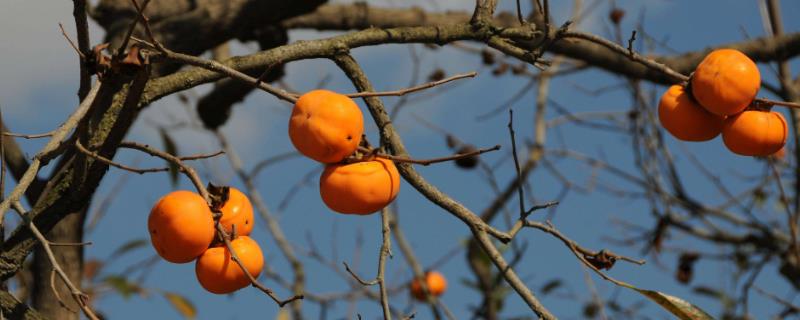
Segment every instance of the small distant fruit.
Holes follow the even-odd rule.
[[[443,294],[446,290],[447,286],[447,282],[444,276],[440,272],[434,271],[430,271],[425,273],[425,281],[429,291],[431,295],[435,296],[439,296]],[[416,299],[420,301],[424,301],[426,297],[421,285],[417,279],[413,279],[410,285],[410,292],[412,296]]]

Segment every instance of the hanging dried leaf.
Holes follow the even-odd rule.
[[[713,320],[714,318],[698,307],[686,301],[676,297],[655,291],[632,288],[641,294],[652,300],[677,317],[682,320]]]
[[[122,296],[123,298],[128,299],[131,295],[135,294],[142,295],[145,291],[138,284],[130,282],[128,279],[123,276],[117,275],[112,275],[104,278],[102,282],[109,286]]]
[[[172,155],[177,155],[178,150],[177,146],[174,141],[168,133],[164,128],[160,128],[159,130],[164,146],[166,152]],[[178,165],[174,163],[168,161],[169,171],[170,177],[173,188],[177,188],[178,183],[179,169]]]
[[[164,292],[163,295],[172,306],[186,319],[194,319],[197,314],[196,308],[194,307],[193,303],[183,296],[175,293],[169,292]]]

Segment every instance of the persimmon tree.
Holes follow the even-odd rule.
[[[510,301],[522,302],[524,318],[554,319],[575,313],[574,308],[554,308],[541,299],[565,288],[564,278],[586,278],[586,285],[563,295],[566,300],[578,299],[586,318],[647,317],[654,309],[639,309],[643,299],[682,319],[711,319],[704,307],[710,305],[725,319],[750,319],[749,299],[753,290],[770,302],[771,315],[790,316],[800,312],[797,303],[759,283],[759,274],[769,273],[795,294],[800,286],[800,247],[797,239],[800,216],[800,114],[800,85],[789,64],[800,52],[800,33],[784,33],[778,0],[761,0],[762,18],[771,35],[732,43],[716,43],[681,54],[646,53],[640,43],[653,40],[643,28],[623,30],[625,11],[611,0],[609,12],[600,12],[576,0],[571,20],[554,21],[549,0],[517,1],[477,0],[471,12],[379,7],[368,3],[339,4],[322,1],[224,0],[189,1],[113,0],[74,0],[74,28],[63,24],[64,43],[73,47],[80,70],[74,111],[56,128],[44,134],[21,134],[13,119],[2,119],[2,171],[0,213],[21,217],[2,239],[0,310],[9,319],[98,319],[103,306],[98,281],[124,295],[144,291],[140,284],[123,276],[95,279],[102,261],[85,262],[84,253],[93,248],[83,239],[90,208],[104,204],[97,191],[110,169],[149,176],[168,175],[175,181],[188,181],[213,212],[220,249],[236,247],[237,230],[219,223],[230,190],[198,168],[210,158],[227,164],[235,178],[224,183],[238,187],[249,199],[279,253],[270,255],[289,266],[278,271],[268,259],[260,276],[246,270],[247,257],[231,257],[255,289],[241,294],[264,296],[269,314],[281,311],[295,319],[316,317],[310,308],[323,314],[336,302],[375,301],[356,313],[390,318],[456,318],[459,313],[487,319],[508,318],[503,306]],[[404,192],[436,206],[431,215],[450,215],[449,223],[469,236],[453,253],[437,247],[443,262],[459,254],[466,259],[456,261],[472,275],[461,284],[478,292],[480,300],[442,303],[443,279],[424,281],[441,262],[418,259],[409,240],[413,224],[399,224],[404,215],[402,198],[377,211],[381,221],[372,230],[382,238],[377,254],[365,256],[376,261],[376,276],[367,277],[357,268],[286,231],[257,186],[261,169],[297,155],[284,153],[267,159],[243,159],[223,129],[240,101],[254,95],[270,96],[291,108],[302,94],[283,81],[289,66],[311,60],[329,60],[352,85],[351,92],[339,92],[362,104],[370,128],[355,154],[397,166]],[[775,74],[762,73],[761,92],[747,108],[779,110],[787,115],[789,138],[784,153],[755,159],[741,176],[727,177],[688,151],[678,149],[658,118],[658,99],[671,85],[690,85],[692,72],[708,53],[717,48],[736,49]],[[448,142],[436,157],[416,154],[395,121],[416,95],[448,96],[447,87],[470,81],[493,81],[505,75],[522,84],[519,94],[495,97],[500,107],[483,108],[477,118],[507,118],[507,125],[494,128],[506,138],[485,146],[458,138],[449,129],[456,125],[418,117],[415,122]],[[582,243],[551,220],[570,192],[599,193],[611,199],[634,199],[647,207],[648,225],[616,220],[619,231],[590,230],[608,241]],[[206,133],[217,152],[179,156],[180,143],[172,138],[171,128],[161,128],[162,148],[125,138],[144,110],[160,107],[161,99],[173,96],[192,106],[194,121],[185,125]],[[581,111],[550,100],[551,83],[562,76],[599,71],[617,76],[629,99],[627,112]],[[640,279],[618,268],[667,268],[679,283],[690,284],[698,261],[711,260],[735,270],[730,276],[734,288],[697,286],[695,295],[678,298],[659,288],[637,286]],[[399,44],[410,45],[414,77],[408,86],[381,92],[352,50]],[[633,163],[629,168],[546,138],[562,124],[618,134],[625,138]],[[478,208],[447,192],[447,187],[425,176],[447,161],[482,175],[491,201]],[[420,70],[418,50],[439,54],[440,47],[463,51],[481,62],[449,76],[444,70]],[[530,256],[542,263],[556,263],[543,256],[542,246],[556,247],[572,256],[585,273],[538,275],[543,281],[526,278]],[[319,292],[309,278],[309,263],[326,277],[338,277],[348,285],[333,293]],[[156,157],[167,165],[148,169],[116,159],[121,149]],[[612,39],[579,30],[578,25],[590,14],[610,21]],[[196,316],[190,301],[175,292],[160,291],[186,317]],[[550,199],[540,199],[536,175],[547,174],[560,193]],[[287,32],[301,28],[339,32],[303,41],[292,41]],[[314,185],[322,169],[318,167],[296,181],[280,181],[288,194],[296,193],[291,186]],[[46,143],[31,157],[21,150],[20,139],[42,139]],[[232,57],[231,42],[256,43],[259,49]],[[408,271],[402,280],[387,275],[387,265],[402,265]],[[692,192],[695,183],[717,191],[722,200]],[[182,94],[207,83],[214,86],[201,96],[188,97]],[[599,294],[595,287],[598,280],[618,288],[611,294]],[[716,297],[702,308],[686,302],[703,295]],[[119,248],[118,255],[139,247],[153,249],[141,240]],[[402,307],[412,294],[428,310]],[[203,287],[226,288],[226,284],[205,275]],[[104,29],[105,35],[89,35],[89,18]],[[148,259],[130,270],[151,270],[159,260]],[[513,111],[528,108],[534,121],[521,121]],[[534,233],[555,241],[540,244],[525,241]],[[628,290],[638,298],[620,302],[616,290]],[[533,105],[516,104],[529,92],[536,92]],[[349,208],[338,194],[324,201]],[[661,264],[664,257],[677,257],[677,264]],[[404,259],[392,259],[395,246]],[[681,119],[670,119],[670,125],[682,126]],[[512,11],[498,13],[499,5]],[[459,279],[449,278],[451,288]],[[426,82],[418,74],[430,74]],[[672,235],[686,238],[673,242]]]

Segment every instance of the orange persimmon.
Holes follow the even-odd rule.
[[[195,267],[197,279],[203,288],[212,293],[219,294],[227,294],[243,288],[250,284],[250,280],[237,263],[233,260],[231,252],[223,245],[219,245],[208,249],[197,259]],[[240,236],[231,241],[231,247],[247,270],[256,279],[263,269],[264,261],[262,250],[256,241],[247,236]]]
[[[785,145],[788,134],[788,128],[786,120],[781,113],[772,111],[748,110],[738,114],[727,118],[723,127],[722,134],[724,143],[729,150],[739,155],[752,156],[767,156],[777,152]]]
[[[425,273],[425,282],[431,295],[435,296],[439,296],[445,292],[447,287],[447,282],[444,276],[440,272],[434,271],[430,271]],[[413,297],[421,301],[425,300],[425,294],[423,290],[421,285],[417,279],[413,279],[410,285],[410,292]]]
[[[247,196],[236,188],[230,187],[229,190],[228,200],[221,209],[222,213],[220,221],[227,234],[232,232],[232,225],[236,224],[236,231],[237,235],[248,236],[251,232],[254,225],[254,215],[252,205]]]
[[[290,120],[288,132],[291,142],[300,153],[310,158],[323,163],[334,163],[339,162],[354,152],[360,143],[364,128],[364,122],[362,112],[352,99],[342,94],[326,90],[313,90],[300,96],[294,106]]]
[[[680,140],[689,141],[705,141],[710,140],[717,136],[721,132],[723,125],[724,117],[713,114],[709,112],[696,103],[680,85],[673,85],[665,92],[660,101],[658,110],[659,120],[662,126],[671,134]]]
[[[723,116],[736,114],[744,110],[754,99],[760,87],[760,73],[755,63],[742,52],[732,49],[717,49],[708,54],[697,67],[691,79],[691,90],[694,97],[702,106],[712,113]]]
[[[211,211],[206,201],[198,194],[190,191],[180,190],[169,193],[161,198],[152,209],[148,218],[148,228],[151,242],[157,253],[165,260],[175,263],[187,263],[199,256],[206,250],[213,240],[215,233],[215,229]]]
[[[346,164],[337,164],[327,165],[320,178],[320,192],[323,202],[331,209],[340,213],[365,215],[378,211],[393,201],[399,192],[400,178],[396,167],[391,160],[380,158]]]

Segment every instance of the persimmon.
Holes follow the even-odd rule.
[[[662,126],[671,134],[680,140],[689,141],[705,141],[710,140],[719,135],[722,129],[724,121],[724,117],[713,114],[709,112],[695,102],[689,95],[681,85],[672,85],[664,94],[660,99],[658,111],[659,119]]]
[[[254,215],[252,205],[247,196],[236,188],[230,187],[229,192],[228,200],[221,209],[222,213],[220,220],[220,222],[228,234],[232,232],[232,225],[236,225],[236,231],[237,235],[248,236],[251,232],[254,225]]]
[[[196,193],[184,190],[178,190],[170,193],[161,198],[152,209],[148,218],[148,228],[151,242],[157,253],[165,260],[175,263],[187,263],[199,256],[206,250],[213,240],[215,235],[215,229],[211,211],[203,197]]]
[[[717,49],[708,54],[697,67],[691,79],[692,94],[697,101],[711,113],[724,116],[736,114],[744,110],[754,99],[760,87],[760,73],[755,63],[742,52],[732,49]]]
[[[425,273],[425,282],[428,288],[430,294],[434,296],[439,296],[445,292],[447,287],[447,282],[444,276],[440,272],[434,271],[430,271]],[[421,285],[419,281],[415,278],[410,285],[410,292],[412,296],[418,300],[423,301],[426,297]]]
[[[204,289],[212,293],[219,294],[227,294],[243,288],[249,285],[250,281],[248,277],[242,270],[240,266],[234,261],[231,252],[223,245],[209,248],[197,259],[195,267],[196,274],[198,281]],[[231,241],[231,247],[247,270],[254,278],[258,277],[262,270],[264,263],[263,253],[257,242],[248,236],[240,236]]]
[[[737,154],[748,156],[767,156],[777,152],[784,146],[788,135],[788,128],[786,120],[781,113],[772,111],[748,110],[739,114],[729,117],[725,122],[722,133],[724,143],[729,150]]]
[[[334,163],[339,162],[354,152],[360,143],[364,128],[364,122],[362,112],[352,99],[342,94],[326,90],[313,90],[300,96],[293,108],[288,131],[291,142],[300,153],[310,158],[323,163]]]
[[[380,158],[346,164],[337,164],[327,165],[320,178],[320,192],[323,202],[331,209],[339,213],[364,215],[376,212],[392,202],[398,194],[400,185],[400,178],[396,167],[391,160]]]

